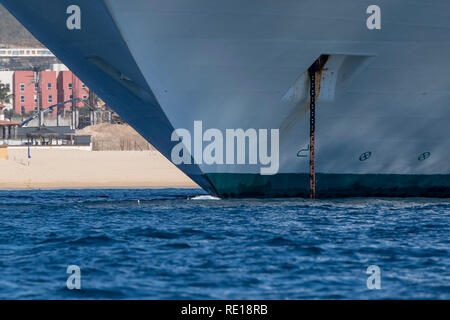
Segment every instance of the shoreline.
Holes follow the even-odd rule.
[[[190,187],[188,186],[136,186],[138,187],[132,186],[100,186],[96,187],[90,186],[85,186],[63,187],[32,187],[28,188],[18,187],[14,187],[4,188],[0,185],[0,191],[36,191],[40,190],[44,191],[73,190],[156,190],[173,189],[198,190],[202,190],[202,188],[197,186]]]
[[[8,152],[8,160],[0,160],[0,190],[50,190],[73,189],[133,189],[198,188],[200,187],[157,151],[93,151],[66,149],[35,149],[31,151],[31,159],[28,159],[28,153],[26,149],[20,149],[10,148]]]

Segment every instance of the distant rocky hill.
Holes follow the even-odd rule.
[[[2,5],[0,5],[0,47],[42,47],[42,44],[33,37]]]

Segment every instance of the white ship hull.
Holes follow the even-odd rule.
[[[450,197],[450,33],[449,4],[445,1],[378,1],[382,11],[382,30],[368,30],[366,9],[372,2],[359,0],[283,1],[132,0],[78,1],[0,0],[25,26],[124,118],[168,158],[175,143],[170,139],[174,128],[193,130],[194,121],[202,120],[204,129],[263,128],[280,130],[280,158],[279,173],[271,176],[260,175],[260,165],[182,165],[178,166],[209,192],[224,196],[307,196],[309,192],[309,158],[304,156],[309,143],[309,116],[308,83],[304,72],[323,53],[330,56],[321,77],[316,113],[316,164],[318,196],[425,196]],[[73,31],[66,28],[66,7],[77,4],[82,11],[82,29]]]

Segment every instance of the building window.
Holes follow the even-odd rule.
[[[39,83],[34,83],[34,91],[38,91],[38,86],[39,88],[38,84]]]
[[[24,95],[20,95],[20,102],[23,103],[25,102],[25,96]]]
[[[52,90],[52,84],[51,83],[47,83],[47,90]]]
[[[51,94],[49,94],[48,97],[48,102],[51,103],[53,102],[53,98]]]
[[[34,96],[34,102],[37,102],[38,100],[37,96],[38,97],[39,96],[35,95]]]
[[[39,111],[38,110],[38,106],[35,106],[34,109],[35,112]]]
[[[69,97],[70,100],[73,99],[73,96],[72,93]]]
[[[25,91],[25,84],[24,83],[20,83],[20,91]]]
[[[87,95],[83,95],[83,100],[86,101],[87,99]]]
[[[86,85],[84,84],[82,84],[82,89],[86,89]]]
[[[73,86],[72,87],[72,83],[68,83],[68,89],[70,89],[71,90]]]
[[[21,111],[21,114],[25,114],[25,107],[23,106],[20,107]]]

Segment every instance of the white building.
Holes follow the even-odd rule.
[[[71,71],[63,64],[53,64],[51,69],[52,71],[56,71],[57,73],[57,77],[60,71]]]
[[[0,71],[0,82],[6,85],[10,90],[10,94],[13,94],[13,77],[14,71]],[[10,103],[2,103],[8,108],[6,109],[11,109],[13,100],[12,95],[9,102]]]

